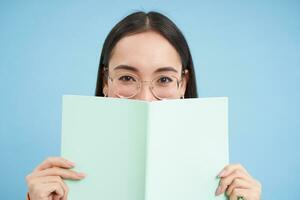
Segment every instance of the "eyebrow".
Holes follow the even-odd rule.
[[[118,66],[113,69],[115,70],[119,70],[123,69],[135,72],[139,72],[140,71],[136,68],[132,66],[126,65],[118,65]],[[170,71],[177,73],[179,72],[173,67],[168,66],[166,67],[162,67],[155,70],[154,73],[156,73]]]

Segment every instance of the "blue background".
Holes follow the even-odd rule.
[[[147,11],[152,10],[161,11],[172,19],[184,33],[189,43],[196,68],[200,97],[217,96],[229,96],[230,157],[231,163],[241,162],[252,175],[263,183],[263,199],[281,200],[286,199],[300,199],[300,153],[299,149],[300,135],[299,130],[300,96],[299,92],[300,80],[300,1],[294,1],[191,1],[127,0],[110,1],[19,1],[0,1],[0,114],[0,157],[1,161],[0,174],[0,191],[1,199],[21,199],[25,197],[26,186],[24,177],[39,163],[50,155],[59,155],[61,122],[61,99],[63,94],[94,95],[96,76],[100,53],[104,39],[114,24],[130,13],[137,10]]]

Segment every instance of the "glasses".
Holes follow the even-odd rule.
[[[160,100],[165,99],[169,99],[176,98],[178,95],[179,89],[182,82],[182,77],[180,79],[173,75],[160,75],[156,77],[150,81],[143,81],[137,76],[133,74],[126,72],[117,73],[112,78],[109,74],[107,69],[107,75],[108,79],[111,83],[112,89],[114,92],[114,94],[120,98],[132,98],[139,93],[141,89],[143,84],[148,84],[151,92],[153,96]],[[184,74],[185,70],[183,73]]]

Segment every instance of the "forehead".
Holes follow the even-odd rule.
[[[116,45],[112,53],[110,61],[108,66],[113,69],[119,65],[126,65],[133,66],[138,69],[141,73],[151,73],[159,68],[163,67],[170,66],[174,67],[177,71],[181,71],[181,62],[180,57],[175,48],[164,37],[157,33],[152,31],[147,31],[149,32],[144,32],[127,36],[121,39]]]

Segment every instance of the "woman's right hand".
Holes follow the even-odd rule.
[[[50,157],[45,160],[38,166],[34,169],[32,173],[26,176],[26,181],[27,183],[30,200],[67,200],[68,190],[67,186],[64,182],[63,179],[81,180],[85,177],[85,173],[79,173],[72,170],[71,169],[75,164],[63,158],[59,157]]]

